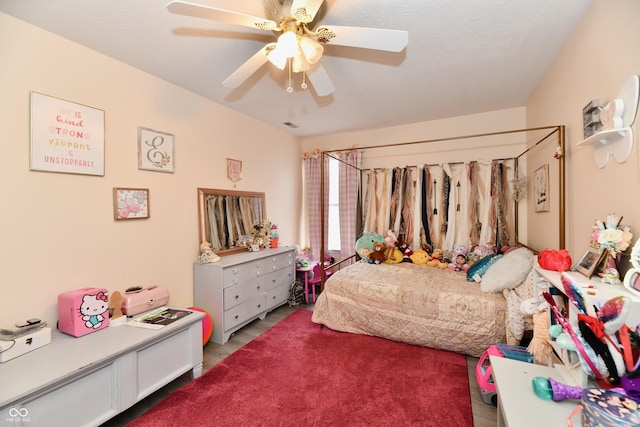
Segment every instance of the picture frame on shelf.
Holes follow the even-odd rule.
[[[138,169],[143,170],[172,173],[174,172],[174,135],[169,133],[158,131],[143,127],[138,127]]]
[[[606,252],[602,252],[598,249],[591,247],[589,247],[575,265],[573,269],[577,271],[589,279],[593,276],[594,272],[601,263]]]
[[[547,163],[534,171],[534,194],[535,212],[549,212],[550,208],[549,195],[549,165]]]
[[[113,188],[113,208],[114,220],[118,221],[121,220],[146,219],[150,218],[149,199],[149,188],[117,188]]]

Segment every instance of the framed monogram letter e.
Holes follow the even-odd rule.
[[[147,170],[174,173],[174,135],[146,128],[138,127],[138,169]]]

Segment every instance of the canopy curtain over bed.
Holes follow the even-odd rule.
[[[362,228],[359,233],[372,232],[385,236],[388,230],[402,236],[412,249],[426,246],[450,250],[456,245],[463,245],[469,248],[478,245],[498,248],[515,244],[514,213],[512,206],[513,181],[515,168],[513,159],[480,162],[456,163],[376,169],[362,171]]]

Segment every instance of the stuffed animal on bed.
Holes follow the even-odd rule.
[[[430,255],[423,249],[420,248],[413,252],[410,256],[410,258],[413,263],[417,265],[427,265],[427,264],[431,259]]]
[[[394,248],[385,250],[385,262],[390,264],[394,264],[403,262],[403,254],[399,249],[394,247]]]
[[[385,246],[384,242],[375,242],[374,245],[374,250],[369,255],[369,259],[371,263],[378,264],[385,262]]]
[[[449,263],[448,268],[453,271],[462,271],[466,272],[469,268],[469,266],[467,263],[467,250],[466,246],[462,245],[455,245],[452,253],[453,261]]]
[[[374,242],[382,242],[384,248],[384,237],[374,232],[365,232],[356,242],[355,248],[358,255],[363,259],[367,258],[374,250]]]
[[[396,242],[396,247],[402,252],[403,256],[402,262],[412,262],[411,257],[413,253],[408,244],[404,239],[404,237],[401,233],[398,237],[397,244]]]
[[[443,253],[442,249],[436,248],[435,250],[434,248],[432,255],[431,254],[431,259],[426,265],[437,268],[444,269],[448,267],[448,263],[443,261]]]

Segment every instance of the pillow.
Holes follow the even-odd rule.
[[[488,268],[481,281],[480,289],[484,292],[493,292],[498,293],[505,289],[513,289],[520,285],[526,278],[532,268],[534,255],[529,249],[523,247],[510,251]]]
[[[486,272],[490,266],[503,256],[502,254],[488,254],[473,264],[467,271],[467,281],[473,281],[480,282],[482,277]]]

